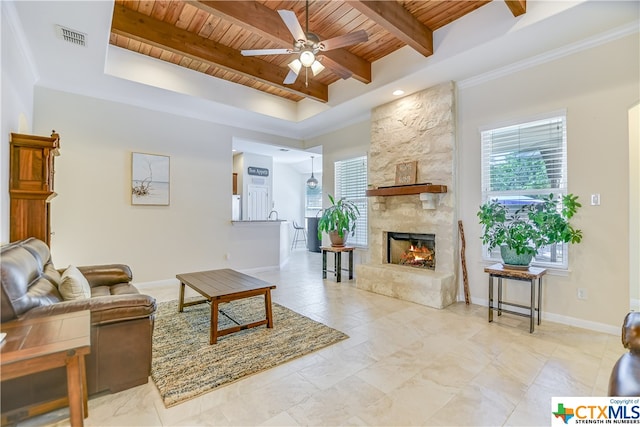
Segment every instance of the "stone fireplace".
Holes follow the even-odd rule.
[[[372,111],[371,143],[368,162],[368,175],[370,190],[395,186],[396,164],[417,161],[416,184],[432,183],[436,186],[446,186],[443,193],[431,193],[428,186],[418,187],[425,193],[378,196],[369,197],[369,249],[364,262],[356,266],[356,286],[361,289],[441,309],[457,300],[457,221],[455,217],[455,100],[454,83],[445,83],[408,96],[376,108]],[[389,253],[391,244],[403,246],[402,254],[410,249],[412,236],[432,236],[429,244],[425,238],[420,243],[420,251],[424,247],[432,251],[433,262],[422,262],[423,254],[410,253],[404,255],[406,263],[394,262],[394,255]],[[388,238],[394,234],[408,238],[389,243]]]

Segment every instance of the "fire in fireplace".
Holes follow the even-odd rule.
[[[413,267],[435,270],[436,261],[435,242],[435,234],[402,233],[396,232],[387,232],[387,262],[392,264],[405,265]]]

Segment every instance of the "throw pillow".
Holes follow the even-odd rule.
[[[87,280],[77,267],[70,265],[64,272],[62,275],[62,279],[59,290],[64,300],[72,300],[87,299],[91,297],[91,291],[90,286]]]

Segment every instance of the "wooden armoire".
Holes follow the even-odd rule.
[[[54,159],[59,153],[60,144],[59,135],[53,131],[51,137],[46,137],[22,134],[11,133],[10,142],[10,172],[9,184],[10,202],[10,241],[16,241],[31,237],[35,237],[45,242],[49,245],[51,233],[50,224],[50,201],[57,195],[54,191]]]

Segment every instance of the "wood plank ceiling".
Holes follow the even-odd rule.
[[[294,101],[298,101],[307,97],[323,102],[328,102],[328,85],[342,78],[354,78],[365,84],[371,82],[371,64],[402,47],[408,45],[426,57],[433,54],[433,32],[492,1],[490,0],[428,0],[412,1],[400,0],[372,1],[310,0],[308,8],[308,29],[323,40],[360,30],[367,31],[368,41],[350,46],[319,53],[319,58],[326,69],[316,76],[309,74],[306,85],[303,71],[294,84],[282,84],[289,70],[287,65],[296,55],[244,56],[239,52],[244,49],[293,48],[294,39],[276,10],[292,10],[295,14],[304,30],[306,1],[257,0],[253,1],[153,1],[115,0],[110,43],[116,46]],[[514,17],[526,12],[526,0],[505,0]]]

